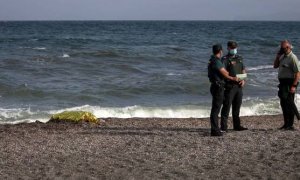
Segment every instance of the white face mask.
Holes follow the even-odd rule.
[[[231,49],[229,50],[229,54],[234,55],[238,54],[237,53],[237,48],[233,49]]]

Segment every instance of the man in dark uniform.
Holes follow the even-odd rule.
[[[208,76],[211,83],[210,91],[212,95],[212,105],[210,117],[211,129],[211,136],[222,136],[222,134],[219,127],[218,120],[218,115],[220,111],[223,102],[224,90],[224,80],[225,78],[232,81],[236,81],[239,80],[235,77],[233,77],[229,76],[229,74],[225,69],[223,63],[221,62],[222,52],[222,46],[218,44],[212,47],[213,53],[209,61],[208,68]]]
[[[235,82],[229,81],[225,81],[225,88],[223,106],[221,112],[221,130],[225,132],[227,132],[228,128],[227,123],[231,105],[232,105],[232,113],[233,125],[233,129],[237,131],[247,130],[248,129],[242,126],[241,127],[240,117],[239,117],[243,94],[243,87],[245,83],[244,79],[243,81]],[[237,55],[237,43],[234,41],[229,41],[227,44],[228,54],[222,58],[222,62],[224,63],[225,68],[229,73],[230,76],[236,77],[237,74],[245,74],[245,67],[243,63],[243,59],[241,56]]]
[[[294,130],[293,124],[294,122],[295,111],[299,111],[297,109],[293,108],[294,99],[296,90],[300,76],[300,67],[299,62],[297,56],[293,54],[292,50],[292,46],[290,42],[286,40],[285,40],[281,42],[281,48],[276,57],[274,61],[274,68],[279,68],[278,73],[279,84],[279,88],[278,95],[280,99],[280,104],[283,112],[284,120],[284,125],[279,129],[288,130]]]

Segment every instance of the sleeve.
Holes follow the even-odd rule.
[[[295,73],[300,72],[300,64],[298,59],[297,56],[293,56],[293,72]]]
[[[219,71],[221,68],[224,68],[224,64],[220,61],[222,60],[217,60],[216,63],[216,67]]]

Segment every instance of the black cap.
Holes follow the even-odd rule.
[[[219,53],[222,49],[222,45],[220,44],[215,44],[214,46],[213,44],[212,50],[214,55]]]
[[[227,46],[231,48],[236,48],[238,45],[236,41],[228,41]]]

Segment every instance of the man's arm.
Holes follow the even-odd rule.
[[[296,91],[296,88],[300,79],[300,72],[298,72],[294,74],[294,81],[292,87],[290,88],[290,92],[293,93],[297,92]]]
[[[218,70],[222,75],[224,77],[229,80],[234,81],[238,81],[238,79],[239,78],[235,77],[230,76],[228,71],[227,71],[225,67],[226,67],[226,62],[224,62],[224,65],[221,61],[217,61],[216,66],[216,67]]]
[[[282,55],[281,54],[277,54],[276,58],[275,58],[273,66],[275,69],[279,67],[280,62],[280,58]]]
[[[224,68],[220,68],[219,70],[222,75],[227,79],[229,80],[238,82],[238,78],[237,77],[233,77],[229,75],[228,71]]]
[[[299,61],[296,56],[295,58],[294,56],[293,61],[293,67],[292,71],[294,72],[294,79],[291,89],[290,87],[290,92],[293,93],[294,93],[296,92],[296,88],[300,79],[300,66]]]

